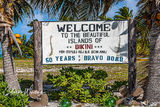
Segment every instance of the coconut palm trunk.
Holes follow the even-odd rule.
[[[17,73],[16,74],[14,63],[12,51],[12,46],[9,47],[8,44],[9,46],[10,38],[8,30],[8,27],[3,27],[5,28],[1,28],[3,29],[0,33],[1,38],[1,42],[3,54],[3,68],[4,72],[5,80],[8,84],[8,88],[11,89],[13,89],[17,91],[18,90],[20,90],[20,87],[18,82]]]
[[[11,28],[15,24],[20,20],[22,21],[23,16],[25,15],[30,16],[32,14],[33,16],[33,11],[31,6],[28,2],[30,1],[26,0],[0,0],[0,37],[2,46],[3,56],[3,68],[4,72],[5,80],[8,84],[8,87],[11,89],[20,90],[20,86],[18,82],[17,73],[16,73],[14,64],[12,50],[12,46],[8,46],[10,41],[10,37],[12,37],[13,40],[16,45],[17,46],[20,53],[22,56],[22,53],[19,46],[15,36],[14,36],[13,32]]]
[[[150,102],[159,102],[160,100],[160,27],[159,27],[155,25],[152,28],[151,36],[150,49],[150,60],[149,64],[150,62],[149,75],[148,82],[146,90],[145,99],[149,101]]]
[[[139,14],[140,16],[139,18],[140,20],[145,22],[146,27],[150,33],[150,54],[149,69],[148,80],[146,89],[145,94],[145,100],[149,101],[149,103],[159,102],[160,100],[160,0],[139,0],[139,3],[138,1],[137,6],[140,6]],[[143,31],[144,31],[144,29],[140,29]]]

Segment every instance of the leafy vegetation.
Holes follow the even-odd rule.
[[[33,45],[29,44],[26,38],[26,35],[24,34],[21,39],[22,43],[22,45],[20,45],[20,47],[22,51],[22,56],[20,56],[19,52],[15,45],[14,44],[12,49],[13,55],[14,57],[23,58],[29,58],[33,57]]]
[[[61,20],[65,18],[63,17],[72,17],[72,19],[77,20],[97,20],[99,15],[101,15],[105,16],[106,12],[107,13],[111,6],[125,0],[64,0],[58,1],[60,0],[54,1],[54,2],[50,0],[46,2],[45,0],[30,0],[31,2],[31,4],[33,4],[35,8],[39,8],[44,12],[48,12],[50,16],[57,16],[58,14],[58,18]]]
[[[19,81],[21,88],[22,91],[25,91],[26,88],[30,88],[33,83],[33,81],[32,80],[20,78]]]
[[[123,85],[127,85],[128,81],[116,81],[112,84],[114,85],[111,85],[111,90],[114,91],[118,91],[121,86]]]
[[[15,24],[16,24],[20,21],[22,21],[24,15],[30,16],[34,14],[34,13],[30,4],[25,0],[8,0],[10,1],[6,0],[1,0],[0,5],[1,10],[0,8],[0,10],[2,14],[0,15],[4,18],[1,18],[2,23],[3,21],[9,23],[9,24],[13,24],[13,19]]]
[[[143,10],[141,10],[139,11],[137,17],[136,15],[135,20],[137,20],[137,28],[136,26],[137,30],[137,50],[138,56],[142,56],[144,57],[149,56],[150,51],[149,47],[150,49],[150,36],[151,24],[151,20],[148,19],[149,16],[147,14],[145,8],[147,7],[144,7]],[[142,0],[142,2],[140,2],[137,4],[138,6],[142,3],[143,4],[144,1]],[[149,1],[147,1],[146,4],[148,4],[147,2]],[[144,6],[140,7],[142,8]]]
[[[48,74],[48,81],[54,85],[54,89],[55,88],[59,89],[54,93],[53,92],[54,96],[56,93],[57,97],[55,97],[61,99],[66,98],[80,102],[94,103],[98,103],[102,105],[103,105],[107,98],[113,96],[112,92],[106,90],[106,77],[108,76],[106,72],[102,70],[95,70],[91,68],[83,69],[74,69],[71,67],[67,68],[63,68],[60,72],[62,74],[55,76]]]
[[[116,20],[129,20],[133,18],[133,10],[129,10],[129,8],[125,6],[121,8],[120,7],[119,11],[115,12],[119,15],[115,15],[114,18]]]
[[[146,89],[146,93],[144,97],[146,101],[150,102],[151,103],[158,102],[160,99],[160,90],[159,83],[160,83],[159,79],[156,78],[160,70],[157,64],[160,64],[156,62],[160,61],[159,60],[159,55],[160,47],[159,49],[160,44],[159,40],[160,34],[159,30],[160,26],[160,9],[159,11],[160,5],[160,1],[158,0],[139,0],[139,3],[138,1],[137,6],[139,6],[139,10],[138,15],[141,16],[140,20],[146,22],[146,27],[149,31],[150,35],[149,40],[150,38],[150,55],[149,72],[148,79],[147,84],[148,82]]]
[[[14,45],[13,48],[14,49],[12,49],[14,57],[19,58],[33,58],[33,51],[34,45],[33,44],[34,40],[33,36],[33,22],[35,21],[39,21],[36,19],[31,22],[32,23],[27,24],[27,26],[32,28],[32,29],[27,32],[32,33],[28,41],[27,42],[26,35],[24,34],[21,39],[22,43],[22,45],[20,45],[20,49],[21,48],[23,53],[22,56],[19,55],[18,50]]]
[[[0,75],[0,105],[3,107],[24,107],[28,105],[29,103],[28,99],[29,99],[28,95],[24,94],[26,93],[21,92],[17,92],[13,90],[9,90],[8,88],[8,84],[5,82],[4,81],[4,76],[2,75]]]
[[[149,50],[150,45],[150,41],[147,37],[141,38],[144,36],[141,36],[141,37],[137,39],[137,53],[139,57],[148,57],[150,52],[150,48]]]

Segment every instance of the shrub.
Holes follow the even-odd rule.
[[[126,85],[127,85],[128,82],[126,81],[116,81],[112,84],[114,85],[111,85],[111,90],[114,91],[118,91],[121,86]]]
[[[10,90],[6,87],[8,87],[8,85],[5,81],[4,83],[2,76],[3,78],[3,75],[0,75],[0,103],[1,107],[24,107],[29,104],[28,98],[29,99],[28,95],[24,94],[26,93],[20,92],[18,93],[12,90]]]
[[[33,83],[33,81],[31,80],[19,79],[19,83],[21,87],[21,90],[24,91],[25,91],[26,88],[30,88]]]
[[[102,70],[95,70],[91,68],[83,69],[74,69],[71,67],[67,68],[62,68],[62,70],[60,70],[61,75],[54,76],[50,74],[48,74],[48,81],[54,84],[54,88],[60,89],[55,93],[59,92],[58,93],[58,96],[60,96],[60,100],[64,98],[68,98],[68,99],[80,102],[94,103],[98,103],[102,105],[106,99],[113,95],[112,94],[112,93],[106,90],[105,91],[106,81],[106,77],[108,76],[106,72]]]

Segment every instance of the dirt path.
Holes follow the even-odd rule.
[[[19,72],[17,73],[22,72],[34,72],[34,69],[32,68],[16,68],[16,72]],[[50,72],[59,71],[61,69],[59,68],[55,68],[53,69],[43,69],[43,72]],[[3,72],[3,69],[0,68],[0,72]]]

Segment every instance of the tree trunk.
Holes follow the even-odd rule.
[[[9,27],[1,27],[0,36],[1,34],[1,42],[3,54],[3,67],[5,79],[5,82],[9,83],[8,84],[9,89],[13,89],[17,91],[18,90],[20,90],[19,82],[18,81],[17,74],[15,70],[14,62],[13,58],[12,49],[11,45],[10,48],[8,45],[10,41],[9,37],[8,28]]]
[[[149,65],[150,65],[149,67],[148,82],[145,95],[145,99],[152,103],[153,102],[159,102],[160,100],[160,28],[158,26],[154,25],[152,29],[151,35],[150,50],[150,60]]]

